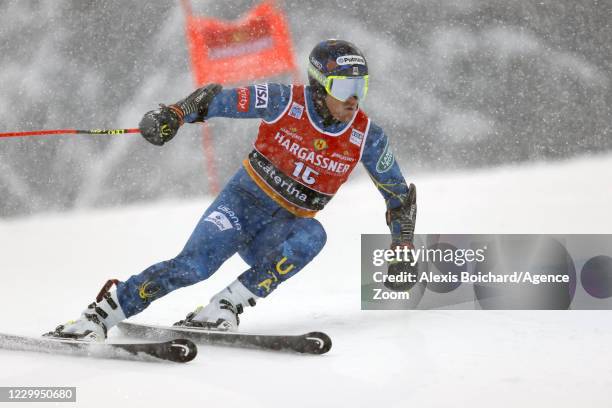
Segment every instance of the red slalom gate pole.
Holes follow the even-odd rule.
[[[51,135],[66,134],[78,134],[101,135],[117,135],[131,133],[140,133],[139,128],[128,128],[126,129],[92,129],[86,130],[68,129],[46,130],[41,130],[21,132],[16,132],[0,133],[0,138],[19,137]]]
[[[220,190],[219,185],[218,174],[215,159],[214,149],[212,143],[213,140],[212,133],[207,123],[203,123],[202,132],[202,143],[209,191],[213,195],[218,194]],[[191,4],[191,0],[181,0],[181,6],[185,15],[186,23],[186,28],[190,24],[190,20],[193,16],[193,12]],[[202,86],[194,76],[194,82],[197,87]],[[195,71],[192,57],[191,59],[192,71]],[[188,45],[189,43],[188,34],[187,35],[187,28],[185,33]]]

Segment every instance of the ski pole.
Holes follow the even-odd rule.
[[[140,130],[137,128],[129,128],[127,129],[95,129],[85,130],[69,129],[47,130],[41,130],[21,132],[16,132],[0,133],[0,138],[16,137],[35,136],[47,135],[62,134],[79,134],[102,135],[116,135],[130,133],[140,133]]]

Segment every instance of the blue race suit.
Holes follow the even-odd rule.
[[[321,251],[326,241],[326,233],[323,227],[316,219],[296,216],[281,206],[262,190],[242,167],[231,179],[203,215],[183,249],[175,258],[155,264],[117,285],[117,296],[126,317],[137,314],[149,306],[151,302],[177,289],[197,283],[208,278],[231,256],[238,253],[250,267],[239,276],[238,280],[257,297],[265,297],[281,283],[297,273]],[[363,150],[361,160],[384,199],[389,209],[399,206],[409,190],[390,149],[387,137],[378,125],[371,123]],[[291,101],[290,86],[278,84],[268,84],[268,100],[265,107],[258,107],[256,90],[254,86],[248,87],[249,101],[239,100],[238,89],[227,89],[216,95],[212,101],[206,118],[187,117],[186,121],[191,122],[218,117],[241,118],[255,118],[272,121],[281,116]],[[339,123],[326,127],[314,108],[310,90],[306,88],[306,109],[317,126],[329,132],[336,133],[342,130],[347,124]]]

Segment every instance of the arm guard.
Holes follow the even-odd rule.
[[[222,86],[218,84],[210,84],[198,89],[182,100],[171,106],[177,108],[177,109],[182,121],[186,116],[190,115],[197,114],[197,120],[202,121],[208,114],[208,108],[213,98],[222,91]]]

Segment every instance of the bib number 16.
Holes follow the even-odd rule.
[[[309,185],[313,185],[316,181],[314,177],[315,176],[319,175],[319,173],[313,169],[307,166],[302,162],[296,162],[294,171],[292,173],[294,177],[300,177],[300,174],[303,182]]]

